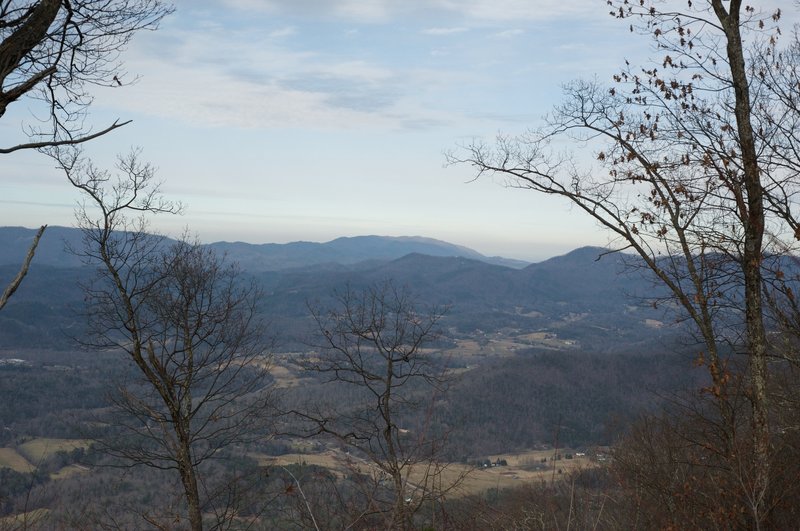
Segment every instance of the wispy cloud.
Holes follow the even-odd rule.
[[[310,16],[337,16],[341,18],[363,22],[373,22],[384,21],[390,17],[396,10],[394,3],[386,0],[374,0],[366,2],[362,0],[224,0],[224,4],[242,11],[260,13],[286,13]]]
[[[12,200],[0,200],[0,204],[12,205],[33,206],[55,207],[64,208],[75,208],[75,203],[52,202],[34,201]]]
[[[525,33],[525,31],[521,29],[510,29],[494,33],[494,37],[505,38],[512,38],[521,35]]]
[[[537,0],[535,9],[528,0],[413,0],[401,3],[385,0],[223,0],[230,8],[222,20],[213,0],[198,0],[183,18],[166,19],[164,28],[132,48],[125,60],[130,71],[144,74],[136,89],[98,94],[97,104],[108,109],[128,109],[154,116],[169,117],[198,125],[272,129],[284,127],[321,129],[430,127],[468,117],[478,90],[493,91],[492,76],[500,61],[513,60],[517,49],[497,40],[525,35],[520,19],[565,13],[573,3],[553,0]],[[383,17],[405,17],[405,24],[375,27],[367,24]],[[424,36],[441,38],[433,48]],[[502,18],[515,18],[514,26],[499,22]],[[469,33],[471,38],[446,38]],[[577,5],[593,0],[576,0]]]
[[[136,91],[129,91],[122,99],[116,98],[114,103],[144,114],[173,118],[196,125],[262,129],[308,127],[321,129],[366,126],[371,120],[369,109],[355,110],[355,102],[348,106],[342,101],[331,101],[332,97],[317,81],[316,89],[310,85],[316,80],[310,79],[306,88],[298,83],[282,83],[276,79],[257,82],[245,76],[237,77],[235,72],[205,67],[190,69],[151,65],[147,78],[140,83]],[[111,103],[106,101],[98,101],[101,105]],[[206,86],[209,90],[198,89]]]
[[[295,26],[287,26],[282,28],[275,30],[269,33],[269,37],[278,39],[291,36],[297,33]]]
[[[534,2],[527,0],[436,0],[435,3],[447,10],[460,13],[469,18],[480,21],[512,21],[526,20],[530,21],[551,19],[558,17],[571,16],[582,13],[590,12],[597,7],[597,2],[593,0],[538,0]]]
[[[332,2],[326,2],[332,5],[336,14],[343,17],[366,22],[375,21],[383,21],[389,19],[393,13],[392,5],[389,2],[383,1],[343,0],[336,0]]]
[[[444,36],[463,33],[469,30],[465,27],[436,27],[434,28],[429,28],[422,30],[421,34],[422,33],[426,35],[437,36]]]
[[[310,15],[333,15],[348,19],[366,23],[384,22],[398,16],[412,16],[429,15],[436,12],[453,14],[482,23],[489,21],[532,20],[541,20],[586,13],[597,7],[597,0],[538,0],[534,2],[527,0],[406,0],[401,2],[391,0],[224,0],[225,4],[234,8],[253,12],[290,13]]]
[[[308,51],[293,50],[274,37],[276,32],[288,35],[290,27],[266,33],[242,30],[235,32],[209,28],[200,40],[190,31],[175,30],[154,35],[154,41],[140,48],[132,49],[127,64],[131,71],[145,73],[134,90],[99,92],[96,103],[105,108],[123,108],[153,116],[168,117],[199,126],[271,129],[284,128],[343,129],[372,127],[402,129],[408,124],[435,124],[450,120],[435,108],[427,108],[415,99],[424,88],[414,86],[419,83],[434,83],[416,79],[417,74],[399,67],[384,66],[363,59],[355,60],[324,49]],[[169,41],[170,54],[163,54],[164,44],[156,42],[160,36]]]

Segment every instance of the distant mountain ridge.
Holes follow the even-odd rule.
[[[557,333],[559,338],[595,348],[644,340],[658,331],[651,326],[664,317],[663,312],[641,302],[654,294],[651,282],[625,265],[635,257],[612,254],[601,248],[584,248],[522,268],[513,268],[473,258],[481,254],[443,242],[421,238],[386,238],[374,237],[341,238],[325,244],[302,242],[281,245],[213,244],[219,252],[226,252],[231,260],[241,261],[245,274],[261,287],[260,312],[285,336],[298,338],[308,324],[309,306],[330,302],[332,294],[349,286],[358,289],[390,279],[400,286],[407,286],[422,305],[447,308],[446,326],[452,333],[470,336],[502,330]],[[73,229],[54,228],[50,240],[45,240],[21,289],[0,315],[0,346],[48,346],[70,344],[64,337],[80,333],[86,322],[80,315],[84,297],[79,285],[91,279],[93,270],[82,265],[79,258],[63,251],[64,243],[80,246],[80,233]],[[34,233],[30,229],[0,229],[0,281],[12,279]]]
[[[271,271],[327,264],[351,265],[368,260],[389,261],[414,253],[442,257],[462,257],[502,266],[520,269],[527,266],[528,262],[498,257],[488,257],[469,248],[434,239],[417,236],[394,237],[370,235],[371,236],[342,237],[323,243],[301,241],[282,244],[273,243],[255,244],[240,242],[218,242],[207,244],[211,248],[237,262],[245,270],[252,272]],[[77,229],[57,226],[48,228],[37,249],[36,264],[60,267],[73,267],[81,264],[80,258],[64,250],[66,246],[81,249],[81,232]],[[34,229],[19,227],[0,227],[0,265],[21,263],[35,233]]]
[[[430,238],[416,236],[391,237],[387,236],[367,235],[369,236],[342,237],[323,243],[301,241],[282,244],[251,244],[239,242],[217,242],[209,244],[211,248],[235,258],[244,269],[252,272],[303,267],[328,263],[346,265],[350,265],[370,260],[384,261],[397,259],[412,253],[442,257],[462,257],[508,267],[519,268],[527,266],[527,262],[499,257],[488,257],[469,248]]]
[[[36,252],[34,263],[41,265],[49,265],[59,267],[76,267],[82,264],[81,258],[67,251],[67,248],[80,249],[82,245],[82,234],[78,229],[56,226],[49,226],[41,239]],[[30,229],[22,227],[0,227],[0,265],[20,265],[27,253],[37,229]]]

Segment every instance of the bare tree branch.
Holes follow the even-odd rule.
[[[0,311],[4,308],[10,298],[16,291],[19,287],[22,281],[27,274],[30,264],[32,261],[40,239],[48,225],[43,225],[38,230],[33,239],[19,272],[6,288],[0,298]]]
[[[156,29],[163,17],[172,12],[172,7],[160,0],[11,0],[3,3],[0,13],[0,118],[8,107],[24,98],[40,101],[47,110],[47,117],[41,124],[27,125],[27,134],[33,140],[0,150],[4,154],[20,150],[80,144],[125,125],[117,122],[95,133],[84,122],[93,99],[88,87],[94,85],[114,87],[124,84],[125,72],[119,57],[133,35],[140,31]]]
[[[445,438],[432,432],[425,422],[405,426],[411,412],[429,411],[448,385],[444,367],[429,346],[439,336],[438,325],[444,311],[436,308],[419,312],[409,292],[387,281],[359,291],[348,288],[336,295],[337,306],[327,310],[311,309],[320,336],[314,354],[299,363],[304,369],[320,374],[330,385],[345,384],[357,391],[357,398],[343,412],[319,405],[309,405],[305,410],[292,412],[304,427],[303,436],[321,436],[340,441],[354,451],[352,460],[362,460],[373,471],[376,484],[366,488],[364,499],[367,506],[358,512],[361,518],[382,516],[381,525],[391,529],[408,529],[416,512],[426,503],[439,503],[464,477],[456,475],[452,481],[441,482],[442,472],[446,465],[440,460]]]
[[[115,121],[112,125],[98,132],[75,138],[66,140],[33,142],[20,144],[7,148],[0,148],[0,154],[8,154],[17,151],[27,149],[38,149],[81,144],[97,138],[106,134],[116,129],[124,126],[132,122],[132,120],[128,120],[124,122]]]

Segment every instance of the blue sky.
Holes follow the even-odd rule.
[[[603,232],[564,202],[519,190],[508,189],[490,179],[473,182],[469,167],[444,167],[444,152],[478,137],[491,138],[499,132],[515,133],[535,124],[560,98],[560,84],[578,77],[606,80],[626,60],[650,55],[650,42],[628,32],[626,24],[609,17],[603,0],[185,0],[157,31],[138,35],[123,56],[131,86],[98,89],[89,122],[100,128],[117,118],[134,120],[130,125],[90,144],[86,150],[100,164],[111,165],[115,156],[137,145],[158,169],[166,194],[187,204],[184,216],[155,219],[154,228],[172,235],[187,227],[205,241],[283,242],[300,240],[319,241],[364,234],[428,236],[468,246],[487,254],[538,260],[582,245],[607,243]],[[33,152],[4,156],[0,225],[72,224],[72,209],[78,197],[48,159]],[[22,101],[0,119],[0,144],[23,140],[22,125],[42,112],[35,101]]]

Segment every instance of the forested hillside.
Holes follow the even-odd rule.
[[[396,412],[405,429],[442,439],[441,459],[460,464],[476,462],[490,456],[554,447],[586,449],[613,444],[635,416],[657,409],[664,399],[697,385],[703,376],[686,371],[690,352],[677,339],[680,329],[665,310],[648,304],[651,285],[618,254],[597,260],[604,250],[588,248],[518,270],[464,257],[445,257],[414,253],[391,260],[346,261],[268,271],[244,269],[240,282],[255,282],[260,292],[256,307],[267,326],[272,362],[271,375],[263,384],[275,386],[275,410],[297,410],[317,402],[343,414],[362,399],[361,392],[343,384],[331,386],[324,375],[308,372],[300,361],[316,348],[318,333],[311,311],[334,303],[345,290],[359,291],[391,279],[395,285],[408,287],[420,309],[439,308],[442,314],[433,343],[437,370],[448,376],[444,395],[410,387],[409,400],[430,404],[420,410],[407,409]],[[79,507],[93,518],[98,497],[106,500],[102,485],[116,476],[99,465],[110,459],[94,441],[112,436],[109,399],[136,378],[135,368],[119,351],[84,351],[81,343],[88,333],[84,287],[93,283],[95,268],[80,266],[54,252],[47,264],[34,264],[19,294],[0,315],[3,365],[0,399],[10,406],[2,411],[4,464],[11,467],[5,488],[6,514],[17,512],[33,487],[32,508],[46,507],[56,519],[67,518],[68,507]],[[208,481],[226,482],[232,467],[260,470],[266,456],[313,461],[336,448],[331,441],[305,445],[292,434],[301,427],[295,420],[280,415],[281,435],[228,447],[216,468],[204,469]],[[134,495],[133,500],[107,499],[120,521],[154,507],[155,499],[145,494],[161,476],[134,471],[117,487]],[[238,481],[257,481],[263,496],[276,496],[274,483],[249,476]],[[50,444],[54,448],[35,461],[27,448]],[[258,500],[248,499],[250,515],[261,511]],[[276,506],[289,511],[288,500],[279,499]],[[16,271],[11,263],[3,269],[9,277]],[[661,337],[662,347],[651,347],[654,337]],[[236,260],[237,254],[230,248],[226,259]]]

